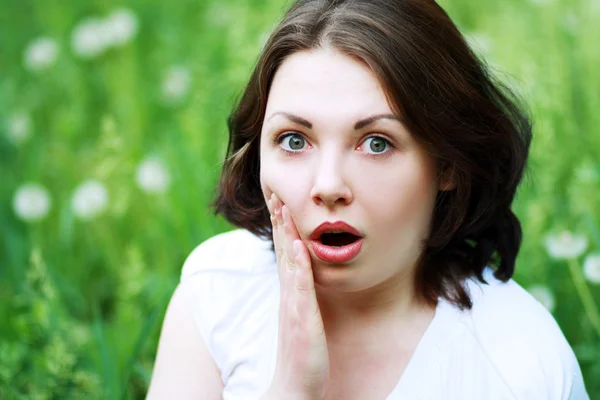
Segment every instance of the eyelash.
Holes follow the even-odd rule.
[[[375,158],[378,158],[390,156],[396,149],[396,148],[389,140],[384,137],[380,135],[371,135],[364,139],[363,143],[370,138],[378,138],[384,140],[389,148],[385,153],[366,153],[367,156]],[[284,139],[293,136],[303,136],[297,132],[287,132],[289,133],[284,133],[274,139],[274,144],[278,145],[280,150],[284,152],[288,156],[295,156],[303,152],[301,151],[291,151],[284,149],[280,146]],[[303,138],[305,141],[307,139]]]

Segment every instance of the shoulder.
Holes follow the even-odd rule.
[[[270,249],[270,242],[263,240],[246,230],[238,229],[216,235],[204,241],[195,248],[186,259],[182,268],[180,283],[181,287],[194,315],[201,334],[206,339],[210,349],[210,337],[213,327],[224,319],[231,317],[240,310],[239,304],[243,304],[255,293],[272,291],[273,281],[277,278],[276,257]]]
[[[498,280],[493,276],[493,270],[488,268],[484,274],[485,284],[474,278],[467,281],[467,286],[473,301],[473,308],[468,312],[462,313],[462,320],[482,351],[517,398],[574,399],[587,399],[578,363],[570,346],[553,316],[530,294],[512,279],[505,283]],[[574,395],[579,391],[580,395]]]
[[[216,324],[242,320],[238,314],[246,310],[243,306],[262,299],[270,298],[277,287],[278,274],[275,254],[271,250],[271,243],[256,236],[246,230],[239,229],[215,235],[203,242],[193,250],[184,263],[181,274],[180,285],[194,314],[201,333],[211,349],[211,332]],[[257,311],[262,305],[253,311]]]
[[[517,326],[521,327],[519,334],[521,338],[542,334],[542,340],[561,340],[565,338],[552,315],[530,294],[516,282],[512,279],[506,282],[501,282],[494,277],[493,270],[487,268],[483,276],[487,283],[483,283],[476,278],[468,279],[467,288],[473,301],[473,307],[470,313],[471,317],[475,323],[482,328],[491,328],[505,330]]]
[[[231,391],[236,383],[235,379],[242,379],[250,375],[255,376],[255,371],[264,369],[262,362],[269,353],[261,354],[276,337],[279,293],[279,286],[276,257],[271,248],[271,242],[262,239],[245,230],[240,229],[213,236],[196,247],[187,258],[182,269],[180,286],[197,328],[227,387]],[[235,372],[237,377],[231,382],[231,375]],[[239,385],[248,385],[248,382],[238,382]],[[263,383],[257,380],[251,384]]]
[[[250,273],[255,272],[259,273],[269,271],[275,256],[271,250],[271,242],[260,238],[245,229],[238,229],[218,234],[204,241],[195,248],[186,259],[182,269],[182,280],[203,272],[245,272]]]

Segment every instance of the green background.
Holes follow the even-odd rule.
[[[0,17],[0,333],[0,399],[143,398],[150,379],[162,319],[185,257],[204,239],[232,228],[208,209],[225,152],[227,136],[225,120],[246,81],[267,35],[282,15],[286,1],[198,0],[144,1],[4,0]],[[492,1],[452,0],[441,3],[502,80],[520,93],[532,110],[535,126],[529,170],[513,207],[524,227],[524,243],[518,259],[515,280],[525,288],[543,284],[556,299],[553,314],[578,357],[591,398],[600,400],[600,331],[590,322],[600,300],[600,285],[579,280],[585,255],[600,251],[600,128],[600,47],[600,0]],[[76,56],[71,46],[73,30],[85,17],[103,17],[124,6],[137,15],[138,34],[128,43],[86,60]],[[19,218],[12,204],[17,190],[27,182],[38,182],[48,190],[52,203],[47,217],[29,223]],[[95,218],[81,220],[72,212],[71,199],[77,186],[91,178],[102,183],[108,192],[107,209]],[[135,184],[139,163],[150,155],[161,158],[170,176],[170,186],[162,193],[147,193]],[[566,230],[582,236],[589,242],[585,252],[570,261],[551,258],[544,244],[545,235]],[[55,63],[43,71],[32,71],[24,65],[24,52],[30,42],[39,37],[51,37],[59,44]],[[175,64],[190,71],[190,91],[177,102],[165,102],[161,91],[166,71]],[[10,120],[14,112],[25,112],[31,117],[31,137],[20,144],[10,140]],[[596,305],[584,307],[581,298],[590,293]]]

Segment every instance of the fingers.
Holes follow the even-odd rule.
[[[271,221],[273,228],[273,239],[277,260],[282,292],[282,302],[285,306],[290,300],[289,292],[294,286],[293,276],[294,262],[294,256],[292,251],[290,254],[288,243],[289,242],[286,232],[286,227],[284,222],[283,209],[287,208],[275,194],[272,194],[267,204],[271,213]],[[289,209],[286,214],[289,218]]]
[[[293,275],[285,268],[281,266],[286,263],[282,248],[282,240],[283,228],[282,223],[279,222],[281,218],[281,208],[275,195],[273,193],[267,201],[267,206],[270,213],[270,219],[272,227],[272,232],[273,240],[277,263],[277,267],[280,283],[280,309],[279,313],[281,321],[288,321],[288,310],[289,306],[292,301],[292,298],[289,294],[289,288],[293,286]],[[280,331],[282,338],[286,336],[286,329]]]
[[[279,260],[283,261],[289,270],[294,270],[294,252],[292,244],[294,240],[299,240],[300,236],[290,214],[287,206],[273,193],[267,203],[271,215],[271,222],[273,229],[273,238],[276,252]]]
[[[301,240],[295,240],[293,243],[295,258],[296,270],[295,277],[295,281],[296,287],[300,292],[305,291],[311,291],[314,287],[314,283],[311,279],[307,279],[313,276],[312,275],[310,269],[310,262],[309,255],[306,248]]]
[[[282,248],[281,237],[282,226],[280,214],[280,206],[278,203],[276,196],[273,193],[270,198],[267,202],[267,206],[269,210],[270,214],[270,219],[272,227],[273,240],[276,254],[277,260],[281,260],[282,252]]]
[[[296,268],[295,261],[295,252],[293,246],[293,242],[300,239],[299,235],[290,215],[287,206],[283,205],[281,211],[283,223],[284,234],[285,238],[284,247],[288,262],[286,266],[292,271]]]
[[[300,294],[300,303],[297,310],[300,315],[315,306],[314,302],[307,300],[315,296],[310,296],[314,291],[314,282],[312,272],[310,256],[308,250],[302,241],[288,208],[274,193],[266,203],[271,213],[271,221],[273,228],[273,239],[277,253],[278,265],[283,291],[285,292],[284,298],[284,302],[291,301],[296,296],[291,293],[295,292]],[[308,292],[309,296],[305,296]]]
[[[295,251],[295,259],[296,269],[295,273],[296,301],[296,311],[299,318],[303,320],[312,316],[320,313],[318,304],[316,300],[313,273],[311,265],[310,256],[307,248],[301,240],[295,240],[293,244]]]

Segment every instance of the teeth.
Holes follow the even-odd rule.
[[[332,231],[327,231],[323,233],[347,233],[346,231],[336,230]]]

